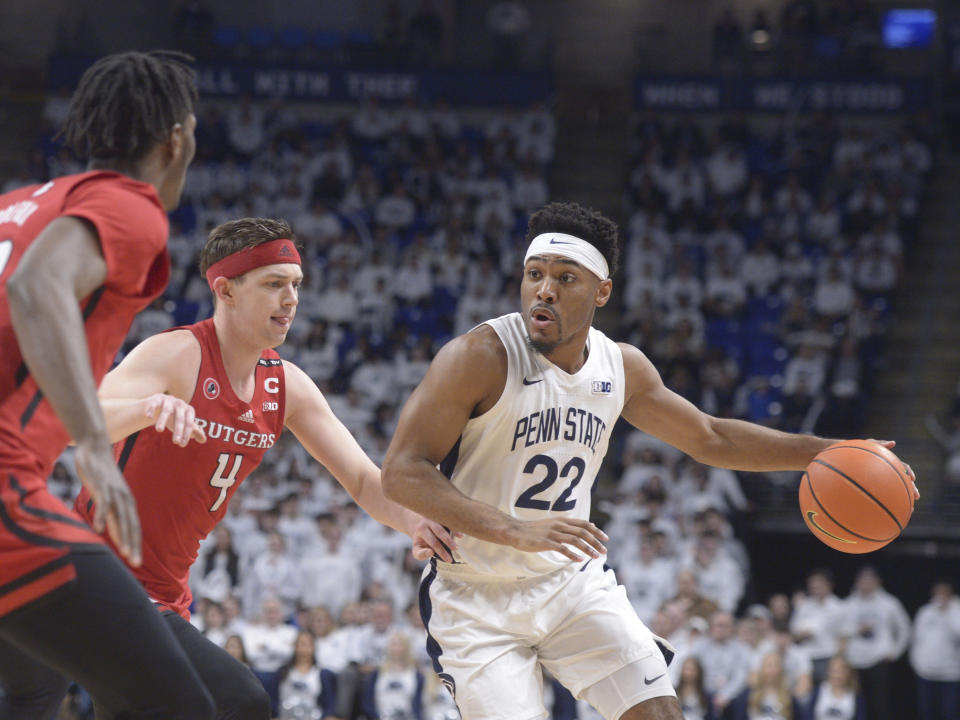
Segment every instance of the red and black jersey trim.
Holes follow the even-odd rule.
[[[42,391],[38,389],[21,416],[20,420],[21,428],[23,430],[32,418],[43,397]],[[83,310],[82,317],[84,322],[89,318],[96,308],[106,288],[102,286],[91,294],[89,300]],[[30,375],[25,363],[22,363],[15,376],[16,386],[19,387],[26,379]]]
[[[9,532],[27,543],[40,546],[51,547],[80,549],[101,548],[102,544],[80,542],[48,537],[34,533],[20,526],[10,514],[5,503],[0,502],[0,523]],[[34,507],[23,502],[27,493],[14,476],[10,474],[9,479],[11,488],[19,495],[18,507],[25,513],[41,519],[59,523],[92,533],[91,528],[86,524],[74,518],[42,508]]]

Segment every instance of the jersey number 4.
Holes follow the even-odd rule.
[[[233,455],[230,453],[220,453],[218,460],[218,466],[210,480],[210,485],[220,489],[219,496],[209,510],[211,513],[217,511],[226,499],[228,490],[231,487],[235,484],[238,472],[240,468],[243,458],[241,454]],[[228,473],[226,472],[230,462],[233,457],[233,463]]]
[[[576,499],[570,499],[571,494],[582,478],[586,464],[584,460],[578,457],[573,458],[565,464],[562,470],[558,470],[558,465],[552,457],[546,455],[538,454],[530,459],[523,470],[523,474],[532,474],[540,467],[544,467],[546,471],[545,477],[539,482],[533,485],[523,492],[515,503],[515,507],[544,510],[565,511],[573,509],[576,504]],[[536,498],[535,496],[551,487],[558,478],[566,479],[573,475],[568,486],[552,505],[546,500]]]

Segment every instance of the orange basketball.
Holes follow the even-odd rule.
[[[902,463],[893,452],[878,444],[864,439],[835,443],[817,455],[802,475],[799,493],[799,502],[804,521],[817,538],[834,549],[851,554],[867,553],[883,547],[899,536],[911,517],[914,503],[911,481]]]

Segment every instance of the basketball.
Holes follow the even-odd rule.
[[[877,443],[864,440],[852,440],[835,443],[817,455],[803,473],[799,490],[799,502],[804,521],[815,536],[831,548],[850,554],[868,553],[883,547],[899,536],[911,517],[914,501],[910,478],[901,462],[894,453]]]

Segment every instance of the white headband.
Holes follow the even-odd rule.
[[[594,274],[601,280],[609,278],[609,269],[608,264],[601,252],[591,244],[584,240],[568,234],[551,232],[538,235],[531,241],[524,259],[524,265],[532,255],[552,254],[561,256],[575,261]]]

